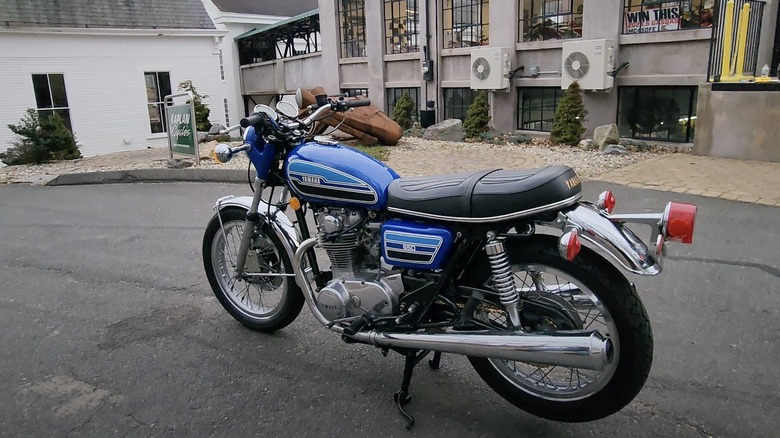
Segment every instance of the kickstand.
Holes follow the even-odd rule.
[[[435,352],[434,355],[433,359],[429,360],[428,363],[429,367],[433,370],[438,370],[440,367],[441,355],[443,354],[440,352]]]
[[[414,417],[407,412],[404,407],[411,401],[411,397],[409,394],[409,389],[414,369],[416,365],[430,353],[430,351],[423,351],[418,354],[417,351],[409,351],[405,353],[405,361],[403,379],[400,390],[394,394],[394,400],[401,414],[406,420],[406,429],[409,430],[414,426],[415,422]],[[435,353],[434,360],[440,357],[440,353]]]

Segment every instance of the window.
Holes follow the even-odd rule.
[[[419,32],[419,11],[418,0],[385,0],[384,5],[385,9],[384,16],[385,23],[386,53],[391,54],[400,53],[419,52],[418,36]]]
[[[72,127],[67,96],[63,74],[33,74],[32,79],[38,114],[45,115],[57,114],[62,118],[65,125],[68,129],[72,131]]]
[[[222,50],[219,50],[219,65],[220,77],[223,82],[225,80],[224,63]]]
[[[386,88],[386,101],[387,109],[386,114],[393,116],[393,111],[396,102],[404,93],[408,93],[410,98],[414,103],[414,109],[411,114],[411,118],[413,122],[419,121],[419,100],[420,88]]]
[[[530,7],[523,10],[521,22],[523,26],[523,41],[540,41],[558,39],[578,38],[582,36],[582,29],[584,0],[526,0],[520,4]]]
[[[451,48],[489,45],[489,0],[443,0],[443,16],[444,48]]]
[[[551,131],[558,102],[562,97],[565,91],[559,88],[551,87],[553,88],[518,88],[518,129],[525,130],[542,131],[547,132]]]
[[[467,88],[443,88],[444,96],[444,111],[446,119],[458,119],[464,121],[468,108],[481,90],[474,90]]]
[[[145,72],[144,74],[147,98],[148,102],[148,110],[150,122],[150,128],[152,133],[159,133],[166,132],[167,125],[164,108],[164,97],[171,94],[170,74],[167,72]]]
[[[338,0],[338,16],[340,17],[341,41],[341,57],[345,58],[366,56],[365,19],[365,0]]]
[[[651,139],[676,142],[691,142],[694,136],[696,115],[696,105],[697,91],[696,87],[619,87],[618,126],[621,137],[628,137],[642,139]]]
[[[702,28],[712,28],[715,0],[690,0],[670,1],[648,0],[624,0],[623,34],[642,33]]]
[[[354,88],[350,89],[342,89],[340,93],[345,94],[349,97],[355,97],[362,96],[367,98],[368,96],[368,89],[357,88]]]
[[[230,128],[229,115],[228,99],[224,97],[223,101],[225,116],[226,126]]]

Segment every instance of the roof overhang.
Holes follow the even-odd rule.
[[[160,36],[183,37],[223,37],[227,35],[229,31],[213,29],[130,29],[108,28],[69,28],[47,27],[25,27],[23,28],[0,28],[0,33],[33,34],[57,34],[80,35],[140,36]]]
[[[319,9],[315,9],[289,18],[261,28],[254,29],[238,36],[233,39],[236,40],[263,33],[288,25],[297,21],[305,19],[319,14]]]

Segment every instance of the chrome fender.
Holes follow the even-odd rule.
[[[293,262],[295,253],[300,243],[300,237],[298,232],[292,222],[283,211],[261,200],[258,207],[258,212],[262,221],[270,225],[272,229],[282,243],[291,263]],[[218,199],[213,209],[219,213],[226,208],[237,207],[249,211],[253,198],[249,196],[237,196],[231,195]],[[294,265],[293,270],[298,270]]]
[[[558,218],[552,226],[567,231],[573,229],[578,229],[579,237],[584,245],[610,258],[626,271],[637,274],[650,276],[659,274],[662,269],[662,253],[661,248],[650,249],[638,236],[619,221],[613,220],[607,215],[580,204],[573,208],[560,212]],[[650,225],[646,221],[644,225]]]

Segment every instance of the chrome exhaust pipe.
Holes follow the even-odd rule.
[[[385,347],[403,348],[434,351],[480,357],[500,359],[595,370],[600,370],[612,361],[613,347],[609,338],[605,338],[598,332],[559,332],[555,334],[545,335],[528,334],[520,332],[492,332],[488,331],[472,332],[449,331],[440,333],[391,333],[372,330],[355,334],[352,338],[359,341]]]
[[[612,361],[613,349],[611,341],[597,332],[582,332],[578,331],[560,332],[548,335],[527,334],[522,332],[463,331],[448,331],[433,333],[391,333],[372,330],[358,333],[350,337],[359,342],[385,347],[425,350],[479,357],[509,360],[596,370],[600,370]],[[344,335],[344,328],[329,321],[318,309],[313,288],[302,267],[305,253],[317,244],[317,237],[312,237],[301,243],[295,252],[293,262],[296,269],[296,279],[303,292],[308,306],[317,320],[334,332]]]

